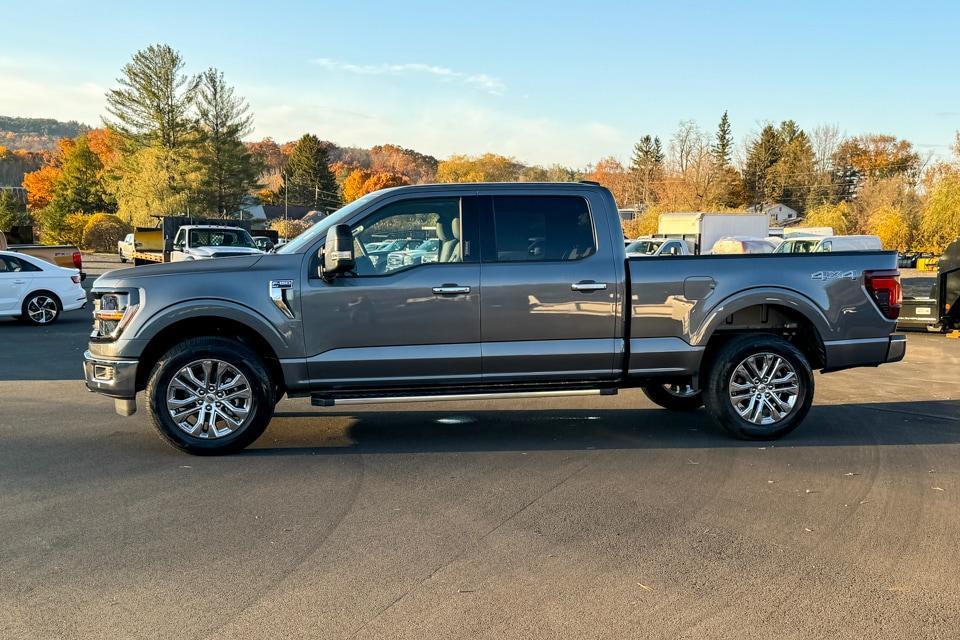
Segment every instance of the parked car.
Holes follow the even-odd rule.
[[[898,327],[905,328],[922,329],[930,331],[947,331],[960,329],[960,237],[949,245],[937,262],[937,274],[931,285],[928,295],[913,295],[904,297],[901,316],[898,320]]]
[[[747,236],[734,236],[732,237],[724,237],[715,242],[710,253],[713,255],[730,254],[760,254],[773,253],[778,246],[773,242],[764,238],[751,237]]]
[[[135,233],[130,233],[117,243],[117,249],[120,260],[121,263],[125,263],[129,260],[133,260],[133,255],[136,250],[135,237]]]
[[[628,257],[645,257],[693,255],[693,251],[690,246],[690,242],[680,239],[662,238],[650,236],[643,236],[626,246],[626,252]]]
[[[916,268],[916,263],[919,256],[917,252],[913,251],[906,251],[898,254],[898,268],[907,269]]]
[[[86,292],[81,285],[79,269],[59,267],[34,256],[11,251],[0,251],[0,316],[16,316],[25,322],[36,325],[49,325],[57,320],[62,312],[82,308],[87,302]]]
[[[433,238],[422,242],[414,248],[391,252],[387,257],[387,269],[390,270],[403,266],[407,266],[429,262],[436,262],[438,258],[441,242],[438,238]]]
[[[784,240],[776,250],[779,253],[812,253],[846,251],[882,251],[882,244],[878,236],[868,235],[833,236],[820,236],[808,235],[804,236],[792,235]]]
[[[893,335],[901,297],[895,252],[788,254],[626,258],[617,208],[610,192],[597,184],[410,185],[368,194],[330,215],[274,253],[111,271],[94,283],[94,328],[84,360],[87,387],[115,399],[116,410],[125,416],[136,412],[136,393],[142,390],[153,424],[167,442],[192,454],[237,452],[262,434],[281,395],[310,396],[315,405],[616,394],[620,388],[642,387],[653,402],[674,411],[705,407],[718,425],[740,438],[767,439],[783,436],[803,422],[813,400],[813,369],[827,372],[902,360],[906,346],[905,336]],[[442,244],[437,261],[385,271],[373,264],[365,246],[392,229],[411,234],[434,228]]]

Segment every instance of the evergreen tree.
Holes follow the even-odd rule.
[[[724,167],[730,164],[732,155],[733,143],[732,133],[727,111],[724,111],[717,130],[714,143],[711,147],[711,151],[716,162],[720,167]]]
[[[743,179],[749,202],[756,206],[764,204],[768,198],[768,175],[771,168],[781,159],[783,148],[783,142],[780,130],[769,124],[764,127],[759,136],[749,143],[743,174]]]
[[[196,91],[197,81],[183,74],[184,62],[179,53],[167,45],[152,45],[134,54],[132,61],[123,67],[121,76],[118,80],[120,87],[107,92],[107,111],[113,116],[113,120],[104,119],[105,123],[120,135],[123,140],[136,148],[156,145],[169,150],[176,149],[189,142],[194,128],[189,115]]]
[[[234,94],[234,89],[225,83],[222,72],[210,68],[200,76],[196,98],[196,105],[200,132],[198,156],[206,171],[201,184],[201,197],[209,210],[225,215],[238,211],[242,200],[255,186],[262,167],[259,161],[242,142],[242,138],[253,131],[252,117],[245,101]]]
[[[630,169],[635,187],[632,191],[636,192],[636,199],[640,205],[649,202],[651,195],[651,186],[654,181],[662,172],[662,168],[665,157],[659,137],[647,135],[642,136],[634,146]]]
[[[291,152],[286,170],[284,187],[289,204],[313,207],[318,210],[332,210],[340,206],[341,202],[335,177],[329,168],[327,147],[313,134],[305,134],[295,144]]]
[[[13,190],[0,188],[0,231],[9,231],[16,226],[27,225],[31,224],[31,220],[24,204],[14,194]]]

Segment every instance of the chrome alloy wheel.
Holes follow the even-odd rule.
[[[769,425],[781,422],[792,412],[800,395],[799,382],[795,369],[785,358],[773,353],[761,353],[748,356],[735,369],[730,380],[729,391],[730,401],[734,408],[742,418],[756,425]]]
[[[26,309],[28,315],[32,321],[38,324],[46,324],[52,322],[56,317],[58,313],[57,303],[53,298],[43,295],[37,295],[28,302]]]
[[[673,396],[682,398],[691,397],[699,393],[699,390],[688,384],[664,384],[663,387],[666,392]]]
[[[166,407],[175,424],[182,430],[191,436],[204,439],[213,439],[225,437],[241,427],[255,406],[249,381],[235,366],[221,360],[204,359],[192,362],[181,368],[172,378],[167,388]]]

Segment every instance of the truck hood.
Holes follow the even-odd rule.
[[[258,252],[250,255],[234,257],[218,258],[214,260],[196,260],[171,263],[155,264],[112,270],[101,275],[94,283],[94,288],[106,288],[118,286],[126,286],[129,281],[152,277],[169,276],[198,273],[239,272],[252,268],[265,254]]]
[[[215,257],[228,257],[252,255],[260,255],[264,253],[260,249],[245,247],[204,246],[192,248],[188,250],[188,254],[200,257],[212,258]]]

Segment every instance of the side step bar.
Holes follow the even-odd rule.
[[[546,398],[588,396],[602,396],[617,395],[618,388],[594,388],[590,389],[565,389],[536,391],[459,393],[420,395],[355,396],[349,396],[339,397],[327,395],[311,395],[311,405],[316,406],[335,406],[365,404],[452,401],[487,400],[531,398]]]

